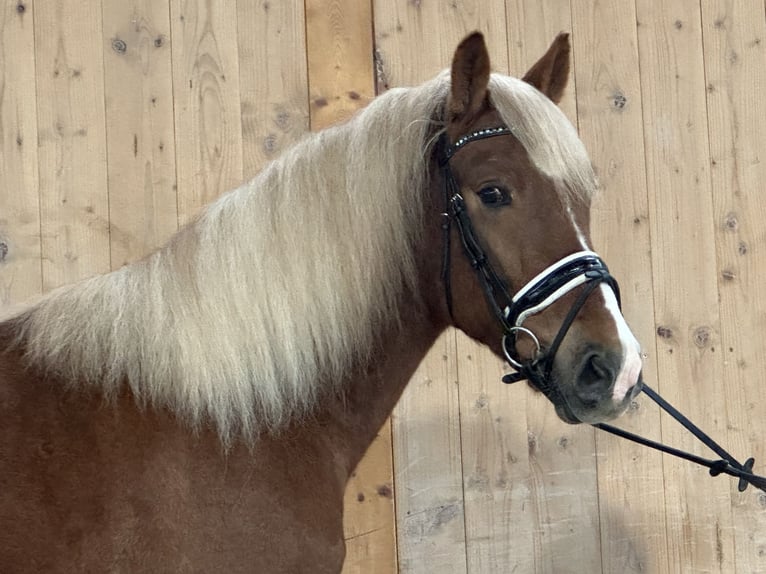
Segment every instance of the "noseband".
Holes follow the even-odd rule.
[[[504,125],[476,131],[462,137],[454,144],[450,145],[445,133],[441,135],[439,164],[443,172],[445,207],[443,226],[443,258],[442,275],[449,314],[454,322],[451,286],[451,228],[454,221],[465,254],[477,275],[488,305],[502,329],[502,346],[506,359],[518,372],[503,376],[503,382],[511,383],[527,379],[557,405],[564,400],[551,377],[555,355],[574,320],[587,299],[600,283],[610,285],[619,303],[620,298],[618,285],[599,256],[591,251],[581,251],[567,256],[549,266],[510,297],[506,283],[496,271],[475,232],[457,181],[450,167],[450,159],[468,143],[487,138],[511,135],[511,130]],[[522,324],[528,317],[540,313],[579,286],[585,286],[570,309],[550,346],[543,349],[536,335]],[[528,359],[521,358],[515,348],[520,334],[531,338],[536,348],[534,356]]]

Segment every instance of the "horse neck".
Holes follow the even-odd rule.
[[[391,413],[418,366],[442,330],[432,322],[424,319],[422,314],[413,309],[413,314],[396,328],[381,334],[379,345],[366,368],[360,368],[350,373],[344,386],[346,390],[342,396],[334,398],[326,412],[329,424],[319,419],[324,432],[328,427],[335,430],[333,441],[336,455],[340,455],[345,462],[349,473],[353,470]]]
[[[377,346],[366,366],[350,372],[343,386],[346,391],[331,402],[326,414],[337,433],[336,454],[341,453],[347,462],[349,475],[355,467],[391,413],[417,368],[438,337],[447,327],[449,323],[441,277],[441,253],[442,239],[439,215],[440,211],[439,200],[435,199],[425,210],[425,229],[415,254],[416,266],[419,272],[418,294],[405,294],[401,299],[400,308],[396,311],[400,319],[379,334]],[[441,192],[432,190],[430,197],[435,198]]]

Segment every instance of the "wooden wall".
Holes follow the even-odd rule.
[[[447,66],[457,41],[474,28],[485,31],[496,70],[521,75],[560,30],[572,32],[574,73],[563,108],[578,127],[600,175],[603,190],[595,202],[593,224],[596,244],[621,282],[626,316],[645,347],[645,379],[740,457],[756,456],[756,470],[766,471],[766,209],[766,97],[766,16],[762,0],[231,0],[3,0],[0,17],[0,304],[5,306],[82,277],[116,268],[163,242],[203,204],[250,176],[308,129],[318,129],[347,116],[387,87],[421,82]],[[348,573],[467,573],[766,572],[766,495],[752,490],[739,494],[734,480],[709,478],[703,470],[557,420],[550,404],[521,385],[509,388],[498,382],[504,365],[457,332],[445,333],[418,371],[392,418],[349,485],[347,500]],[[641,398],[620,424],[707,456],[678,426]]]

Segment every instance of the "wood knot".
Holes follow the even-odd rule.
[[[627,104],[627,98],[622,92],[618,90],[612,96],[612,106],[616,109],[621,110],[625,108]]]
[[[669,339],[673,337],[673,332],[671,328],[663,326],[658,326],[656,332],[658,336],[664,339]]]
[[[119,54],[125,54],[127,49],[127,45],[124,40],[115,37],[112,41],[112,49]]]
[[[710,341],[711,335],[711,331],[709,327],[705,326],[702,326],[695,329],[693,333],[693,341],[695,345],[699,348],[704,348]]]
[[[485,394],[482,393],[478,398],[475,403],[476,408],[478,409],[482,409],[487,408],[487,407],[489,403],[489,397]]]
[[[738,230],[739,224],[738,218],[735,213],[731,212],[725,216],[724,221],[724,226],[726,230],[730,232],[734,232]]]
[[[743,241],[740,241],[738,245],[738,252],[740,255],[744,255],[748,252],[748,248],[747,244]]]
[[[566,449],[567,448],[569,444],[569,440],[567,437],[563,436],[559,438],[557,442],[558,446],[562,449]]]
[[[721,274],[722,277],[724,281],[732,281],[736,278],[736,274],[734,271],[730,270],[723,270]]]
[[[363,492],[359,492],[357,495],[357,501],[361,503],[362,502],[364,502],[365,498],[365,496]]]
[[[16,7],[16,10],[18,14],[24,14],[26,10],[26,5],[21,2],[19,2]]]
[[[264,139],[263,144],[263,148],[265,152],[269,155],[273,154],[277,149],[277,138],[275,134],[270,134]]]
[[[282,110],[277,113],[275,118],[275,122],[278,127],[283,131],[288,131],[290,126],[290,113],[286,111]]]
[[[0,263],[4,262],[6,259],[9,251],[8,244],[4,241],[0,241]]]
[[[533,433],[528,431],[528,452],[529,456],[533,456],[536,454],[537,446],[537,437]]]
[[[324,107],[328,105],[328,102],[326,98],[323,97],[319,97],[314,100],[314,104],[318,107]]]
[[[157,49],[158,48],[162,47],[164,45],[165,41],[164,37],[161,35],[157,36],[154,40],[154,45]]]
[[[353,90],[348,92],[348,97],[352,100],[358,100],[361,98],[360,94]]]
[[[394,498],[393,497],[393,490],[388,484],[384,484],[377,487],[377,494],[382,497],[390,499]]]

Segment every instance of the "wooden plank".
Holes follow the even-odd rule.
[[[464,519],[455,333],[449,330],[435,344],[414,375],[392,415],[396,504],[397,547],[400,572],[409,574],[437,572],[462,573],[467,571]],[[455,43],[450,47],[442,44],[442,34],[447,35],[446,44],[460,35],[448,28],[436,14],[440,5],[403,2],[375,1],[374,9],[376,72],[379,89],[397,86],[412,86],[425,81],[449,65]]]
[[[35,103],[35,75],[33,6],[22,3],[6,3],[0,10],[0,85],[4,86],[0,101],[0,310],[41,292],[42,284],[40,262],[40,222],[37,161],[37,115]]]
[[[720,384],[723,375],[714,238],[715,229],[711,193],[705,88],[699,2],[688,0],[662,4],[640,0],[636,3],[647,176],[649,196],[655,302],[658,339],[657,361],[660,392],[724,444],[727,437],[725,413],[721,410],[726,396]],[[670,572],[734,572],[734,551],[729,489],[731,485],[725,480],[711,481],[706,472],[686,462],[665,457],[666,527]],[[696,440],[673,421],[662,417],[662,437],[668,443],[708,455]]]
[[[764,63],[766,32],[762,3],[739,0],[702,0],[702,10],[709,140],[721,323],[721,351],[725,355],[722,382],[726,400],[726,410],[721,403],[716,405],[719,416],[727,415],[727,450],[742,460],[749,456],[755,456],[757,473],[764,474],[766,455],[766,421],[760,414],[766,412],[766,397],[759,387],[766,376],[766,348],[763,344],[763,334],[766,330],[766,318],[762,311],[766,295],[763,279],[766,274],[766,252],[763,248],[766,211],[761,192],[766,176],[766,162],[761,158],[766,148],[766,109],[759,91],[766,83]],[[766,494],[751,490],[741,494],[734,489],[735,482],[730,480],[736,572],[766,572]]]
[[[237,2],[241,117],[243,144],[243,165],[245,178],[250,178],[270,160],[276,157],[309,130],[308,91],[304,7],[303,1],[275,2],[269,0]]]
[[[559,420],[549,401],[536,392],[527,400],[527,421],[530,445],[529,452],[531,470],[530,487],[538,523],[533,545],[535,572],[572,572],[576,563],[576,571],[601,572],[601,554],[599,530],[599,507],[594,433],[588,426],[571,427]],[[531,0],[517,0],[508,3],[508,21],[511,68],[514,75],[520,76],[541,57],[559,32],[572,30],[570,3],[565,0],[549,0],[542,2]],[[575,72],[576,58],[572,58],[573,70],[567,92],[559,106],[576,126]]]
[[[52,0],[35,2],[35,47],[37,91],[39,179],[41,214],[43,290],[47,290],[93,274],[108,271],[110,266],[103,79],[102,36],[102,18],[100,5],[86,2],[74,3]]]
[[[620,282],[624,314],[638,340],[642,342],[645,357],[643,375],[648,384],[654,386],[657,376],[649,221],[650,216],[646,188],[640,81],[634,7],[618,0],[573,3],[573,41],[576,66],[578,120],[580,133],[599,175],[601,190],[595,199],[592,222],[594,244],[610,266],[611,271]],[[656,452],[612,436],[598,433],[598,466],[602,561],[603,572],[668,572],[662,466],[662,456]],[[659,441],[659,408],[642,397],[616,425]]]
[[[370,2],[351,0],[306,0],[306,38],[309,85],[310,122],[312,130],[319,130],[345,119],[376,96],[372,55],[372,7]],[[386,422],[352,476],[346,489],[344,523],[347,555],[343,571],[386,574],[396,571],[396,536],[394,515],[392,453],[390,422]]]
[[[394,444],[394,461],[396,492],[397,542],[400,573],[467,573],[462,479],[459,408],[455,334],[451,329],[441,337],[421,364],[399,402],[392,417]]]
[[[306,0],[307,44],[307,57],[309,73],[309,93],[312,130],[317,130],[347,118],[375,97],[372,58],[372,6],[369,1],[339,0]]]
[[[108,157],[108,174],[112,267],[117,268],[144,255],[167,240],[177,229],[177,206],[175,179],[175,153],[169,11],[167,3],[150,0],[105,0],[103,4],[105,89]]]
[[[171,22],[176,154],[179,219],[181,223],[188,222],[201,208],[222,193],[232,189],[242,183],[242,137],[238,57],[237,8],[234,2],[213,2],[209,0],[171,0],[170,6]]]
[[[483,565],[495,564],[501,572],[512,558],[505,534],[516,526],[506,522],[509,505],[515,509],[524,488],[515,481],[502,483],[515,477],[515,468],[509,473],[503,458],[509,452],[526,452],[525,433],[509,435],[508,417],[502,424],[495,423],[495,405],[504,410],[508,405],[505,396],[498,396],[490,417],[488,409],[475,409],[475,403],[488,396],[489,385],[500,385],[495,377],[501,370],[497,360],[463,336],[449,330],[422,363],[395,411],[394,422],[398,539],[401,572],[448,572],[487,571]],[[502,2],[429,3],[411,2],[376,2],[375,7],[376,57],[379,86],[415,85],[432,77],[450,64],[455,47],[467,33],[480,28],[485,34],[495,70],[507,71],[507,50],[505,41],[504,8]],[[461,376],[457,386],[456,354],[467,370],[470,381]],[[494,539],[487,535],[501,525],[506,525]],[[461,420],[464,415],[467,426],[461,431]],[[476,448],[487,457],[477,458]],[[467,470],[464,484],[463,467]]]

